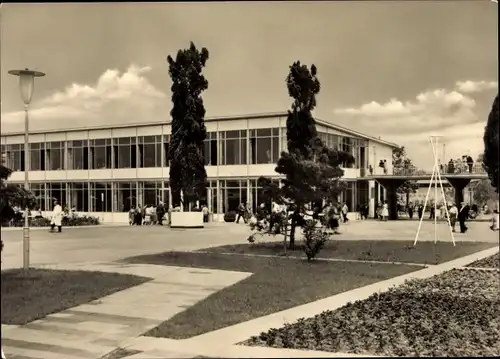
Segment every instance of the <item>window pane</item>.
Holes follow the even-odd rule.
[[[256,138],[250,138],[249,142],[250,148],[249,152],[250,154],[250,164],[256,164],[257,162],[257,142]]]
[[[143,157],[142,159],[143,167],[155,167],[156,161],[156,145],[154,144],[144,144],[143,147]]]
[[[40,156],[41,154],[39,149],[32,149],[30,152],[30,170],[33,171],[37,171],[41,170],[41,165]]]
[[[204,140],[204,163],[207,167],[207,165],[211,165],[211,160],[210,162],[211,157],[210,150],[210,140]]]
[[[257,150],[257,154],[256,163],[259,164],[266,164],[272,163],[271,154],[271,138],[257,138],[256,143]]]
[[[106,147],[97,146],[99,147],[93,147],[93,169],[102,169],[106,168]]]
[[[227,139],[225,140],[226,144],[226,157],[225,155],[226,160],[225,164],[228,165],[233,165],[240,164],[239,157],[239,151],[240,153],[239,144],[240,139]]]
[[[155,145],[155,167],[162,167],[161,158],[162,160],[162,144],[161,142],[157,142]]]
[[[239,140],[240,142],[240,164],[247,164],[247,139],[245,138],[243,138]]]
[[[70,190],[71,196],[71,206],[74,210],[78,211],[89,212],[89,199],[88,201],[89,194],[88,187],[87,183],[70,183],[71,192]]]
[[[272,157],[271,159],[272,163],[277,163],[278,160],[280,155],[279,146],[279,137],[273,137],[272,140]]]
[[[227,188],[226,191],[225,201],[226,200],[225,206],[225,210],[226,212],[231,211],[237,211],[239,205],[242,201],[241,197],[240,196],[240,189],[237,189]]]
[[[123,145],[121,146],[117,146],[118,150],[118,168],[131,168],[131,149],[130,145]]]
[[[232,139],[239,138],[240,136],[240,131],[236,130],[237,131],[226,131],[225,136],[226,139]]]
[[[63,160],[62,162],[63,156],[63,150],[61,149],[52,149],[51,147],[51,149],[47,151],[49,161],[49,165],[48,169],[51,170],[60,170],[64,169],[63,166]]]
[[[272,133],[272,130],[269,128],[265,128],[267,129],[258,129],[256,130],[257,134],[257,137],[270,137]]]
[[[131,207],[137,206],[136,192],[136,188],[135,183],[125,182],[120,182],[116,184],[117,192],[117,210],[123,212],[128,212]]]

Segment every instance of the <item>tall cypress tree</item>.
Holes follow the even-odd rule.
[[[327,148],[320,139],[317,132],[315,120],[311,112],[316,105],[316,96],[320,90],[320,83],[316,76],[318,72],[314,64],[311,69],[297,61],[290,66],[290,71],[286,81],[288,92],[293,101],[292,110],[288,111],[287,126],[287,146],[288,152],[282,152],[275,171],[285,177],[282,181],[279,197],[284,201],[294,206],[294,214],[291,221],[290,240],[289,245],[293,250],[295,239],[296,220],[297,215],[304,212],[306,204],[319,202],[323,200],[330,202],[335,200],[344,186],[339,180],[343,175],[343,171],[340,167],[341,163],[349,163],[353,161],[352,156],[336,149]],[[262,178],[261,183],[265,183]]]
[[[483,165],[487,172],[492,185],[498,193],[499,191],[499,143],[500,139],[499,134],[500,121],[499,116],[499,104],[498,93],[494,100],[488,119],[483,138],[484,144],[484,148]]]
[[[173,107],[171,111],[172,121],[172,131],[171,142],[168,157],[170,161],[170,186],[172,194],[172,204],[175,208],[181,204],[181,192],[185,211],[190,203],[205,198],[207,177],[204,162],[204,141],[206,137],[206,128],[204,122],[205,110],[201,93],[208,88],[208,82],[203,75],[202,71],[209,57],[208,49],[202,48],[200,52],[191,41],[190,48],[178,51],[175,60],[170,56],[167,57],[172,84],[171,88]]]

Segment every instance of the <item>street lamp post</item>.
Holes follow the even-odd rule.
[[[26,69],[22,70],[10,70],[8,73],[19,77],[19,82],[21,97],[24,103],[25,118],[24,147],[24,160],[25,164],[24,173],[25,174],[24,181],[24,187],[26,191],[29,191],[29,174],[30,166],[29,143],[29,116],[28,111],[34,90],[34,81],[35,77],[41,77],[46,75],[42,72]],[[29,224],[29,215],[28,200],[26,202],[24,217],[25,217],[25,222],[23,230],[23,267],[25,270],[29,269],[30,257],[29,259],[30,250],[29,246],[30,242]]]

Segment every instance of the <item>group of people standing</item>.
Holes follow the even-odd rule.
[[[468,228],[465,224],[470,217],[470,207],[465,202],[461,202],[460,209],[453,203],[451,203],[446,207],[442,204],[438,206],[437,213],[436,213],[434,205],[430,205],[429,220],[436,219],[436,215],[439,221],[443,220],[448,223],[446,212],[448,212],[449,216],[450,223],[452,227],[452,230],[454,233],[457,220],[459,223],[461,233],[465,233]],[[414,205],[410,203],[407,207],[408,214],[410,219],[412,219],[415,211],[417,212],[419,221],[423,217],[424,213],[424,208],[423,204]]]
[[[440,169],[442,174],[446,173],[450,174],[459,173],[467,173],[465,172],[473,173],[473,169],[474,161],[472,157],[467,155],[463,155],[462,157],[456,160],[450,159],[447,165],[440,164]]]
[[[129,225],[153,225],[157,224],[159,225],[163,225],[163,223],[166,211],[163,202],[160,201],[157,206],[151,205],[132,207],[129,211]]]
[[[306,221],[311,220],[316,220],[324,226],[332,230],[337,234],[340,226],[340,222],[347,223],[349,220],[348,215],[349,209],[346,203],[340,204],[334,204],[323,206],[315,205],[317,206],[306,205],[304,211],[296,212],[294,205],[285,206],[272,201],[270,211],[267,204],[263,203],[258,207],[254,215],[247,203],[241,203],[238,208],[236,223],[242,218],[245,223],[252,221],[267,221],[269,224],[269,228],[279,234],[286,218],[291,222],[293,219],[297,227],[301,227],[305,225]]]
[[[182,207],[175,207],[169,206],[168,210],[161,200],[158,205],[149,205],[133,207],[129,210],[129,225],[163,225],[163,221],[167,221],[167,225],[170,225],[172,212],[180,212]],[[209,222],[209,211],[206,205],[201,206],[197,205],[191,210],[194,211],[203,213],[203,220],[205,223]]]

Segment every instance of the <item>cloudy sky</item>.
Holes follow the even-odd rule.
[[[211,54],[205,72],[210,85],[204,96],[208,116],[225,116],[288,110],[291,102],[284,83],[290,64],[296,60],[317,66],[321,89],[315,114],[318,118],[405,145],[415,164],[424,168],[433,167],[428,135],[443,135],[447,158],[469,153],[475,158],[482,150],[482,136],[487,116],[498,87],[498,5],[486,0],[465,1],[275,2],[128,4],[6,4],[2,6],[1,39],[1,132],[22,131],[22,105],[16,78],[6,75],[7,70],[27,67],[46,72],[47,76],[37,81],[32,107],[31,126],[32,130],[169,120],[170,86],[166,56],[188,46],[191,39],[199,47],[206,46]]]

